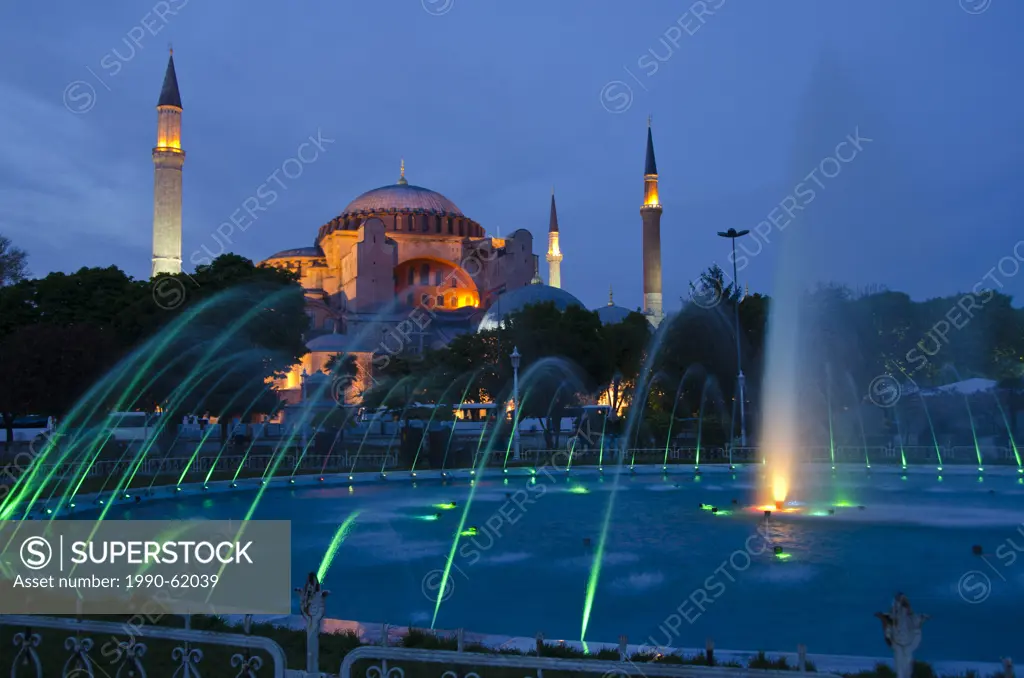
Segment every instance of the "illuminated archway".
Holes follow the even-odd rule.
[[[410,306],[427,308],[433,311],[445,311],[479,307],[480,299],[478,288],[470,275],[462,268],[446,260],[428,257],[418,257],[401,262],[395,269],[395,293],[398,301]]]

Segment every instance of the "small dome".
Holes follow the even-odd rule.
[[[527,306],[547,302],[553,302],[558,309],[563,311],[571,306],[585,307],[576,297],[562,289],[540,284],[531,284],[501,295],[497,299],[489,308],[479,324],[478,332],[498,329],[503,319],[512,313],[518,311]]]
[[[289,259],[299,257],[324,257],[324,251],[318,246],[313,246],[286,250],[279,252],[266,259],[268,261],[278,259]]]
[[[604,325],[616,324],[624,321],[627,316],[632,312],[628,309],[617,305],[606,305],[595,310],[599,318]]]
[[[405,183],[399,183],[374,189],[364,193],[353,200],[343,211],[342,217],[357,213],[371,213],[391,211],[410,212],[422,211],[444,215],[461,217],[465,216],[454,203],[441,194],[426,188]]]

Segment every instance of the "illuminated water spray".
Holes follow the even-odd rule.
[[[349,515],[341,524],[336,531],[328,547],[317,571],[317,577],[320,582],[323,582],[337,552],[348,535],[358,516],[361,511],[357,510]]]

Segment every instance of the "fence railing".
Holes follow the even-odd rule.
[[[288,672],[285,652],[280,645],[268,638],[240,633],[226,633],[176,628],[144,623],[133,625],[99,621],[24,615],[0,615],[0,628],[7,627],[14,630],[10,675],[37,678],[59,675],[63,678],[81,678],[147,676],[146,665],[158,662],[145,641],[168,641],[171,646],[164,661],[168,677],[200,678],[205,668],[203,647],[218,646],[239,650],[231,655],[226,666],[210,666],[207,675],[218,677],[254,678],[261,676],[284,678]],[[263,670],[268,659],[271,664]]]

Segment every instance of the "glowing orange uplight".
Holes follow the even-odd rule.
[[[773,474],[772,487],[772,493],[774,502],[778,505],[786,501],[789,489],[789,481],[786,476],[778,473]]]

